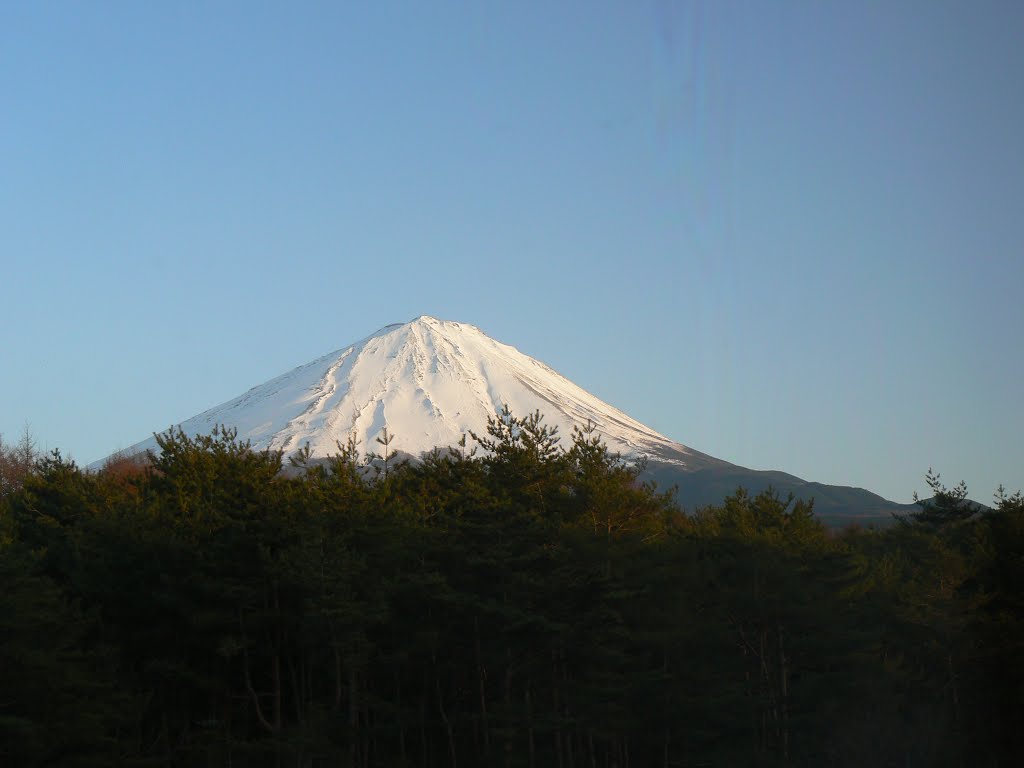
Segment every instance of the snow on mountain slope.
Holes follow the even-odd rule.
[[[404,324],[389,325],[361,341],[308,363],[179,424],[186,434],[208,434],[217,423],[237,428],[239,439],[249,439],[255,449],[279,449],[290,455],[308,442],[313,456],[328,456],[353,434],[362,453],[381,449],[376,440],[386,427],[394,438],[392,449],[416,456],[430,449],[455,445],[468,430],[483,434],[487,419],[507,405],[516,416],[525,416],[539,409],[548,425],[558,426],[563,445],[569,446],[573,427],[592,421],[611,450],[630,457],[647,456],[691,470],[725,463],[666,438],[594,396],[540,362],[487,336],[475,326],[422,316]],[[129,454],[157,447],[152,437],[128,449]]]

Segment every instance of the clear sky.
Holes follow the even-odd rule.
[[[781,469],[811,480],[864,487],[906,502],[930,465],[986,502],[997,485],[1024,487],[1024,3],[1012,2],[445,2],[402,3],[46,2],[0,4],[0,433],[9,441],[28,424],[40,443],[88,463],[389,324],[424,314],[470,323],[542,360],[595,394],[677,441],[747,467]]]

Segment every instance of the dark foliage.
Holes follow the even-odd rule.
[[[683,514],[670,496],[637,481],[641,470],[608,453],[592,426],[574,433],[567,448],[537,413],[521,419],[507,412],[492,420],[475,453],[463,443],[414,463],[397,462],[386,434],[379,454],[361,462],[351,443],[325,463],[300,452],[284,469],[280,454],[255,452],[225,429],[202,438],[166,433],[151,463],[123,462],[89,474],[55,454],[21,470],[0,499],[0,765],[245,766],[605,766],[1003,766],[1022,762],[1016,726],[1024,720],[1024,502],[1002,493],[992,511],[963,513],[961,490],[943,491],[920,514],[884,531],[828,532],[808,504],[768,490],[752,495],[740,489],[721,504]]]

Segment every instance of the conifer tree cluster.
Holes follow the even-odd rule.
[[[520,418],[506,411],[489,421],[486,432],[412,463],[397,461],[386,433],[377,451],[363,459],[351,440],[324,462],[300,450],[285,467],[280,453],[254,451],[225,428],[198,439],[173,431],[158,437],[160,452],[144,465],[123,461],[94,474],[55,454],[35,463],[0,499],[0,764],[24,766],[513,766],[573,768],[644,766],[1004,766],[1024,758],[1017,730],[1024,716],[1024,499],[1000,493],[994,510],[969,509],[933,475],[935,495],[917,515],[885,530],[826,531],[808,503],[739,490],[716,506],[684,513],[669,494],[638,482],[638,468],[609,453],[593,426],[577,429],[566,447],[538,413]]]

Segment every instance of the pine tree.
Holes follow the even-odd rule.
[[[909,515],[910,519],[915,523],[936,529],[955,523],[964,521],[981,511],[980,506],[969,500],[966,483],[962,481],[952,489],[947,488],[941,481],[941,476],[929,468],[926,477],[926,482],[932,493],[931,499],[919,499],[917,492],[913,493],[913,500],[921,509]]]

